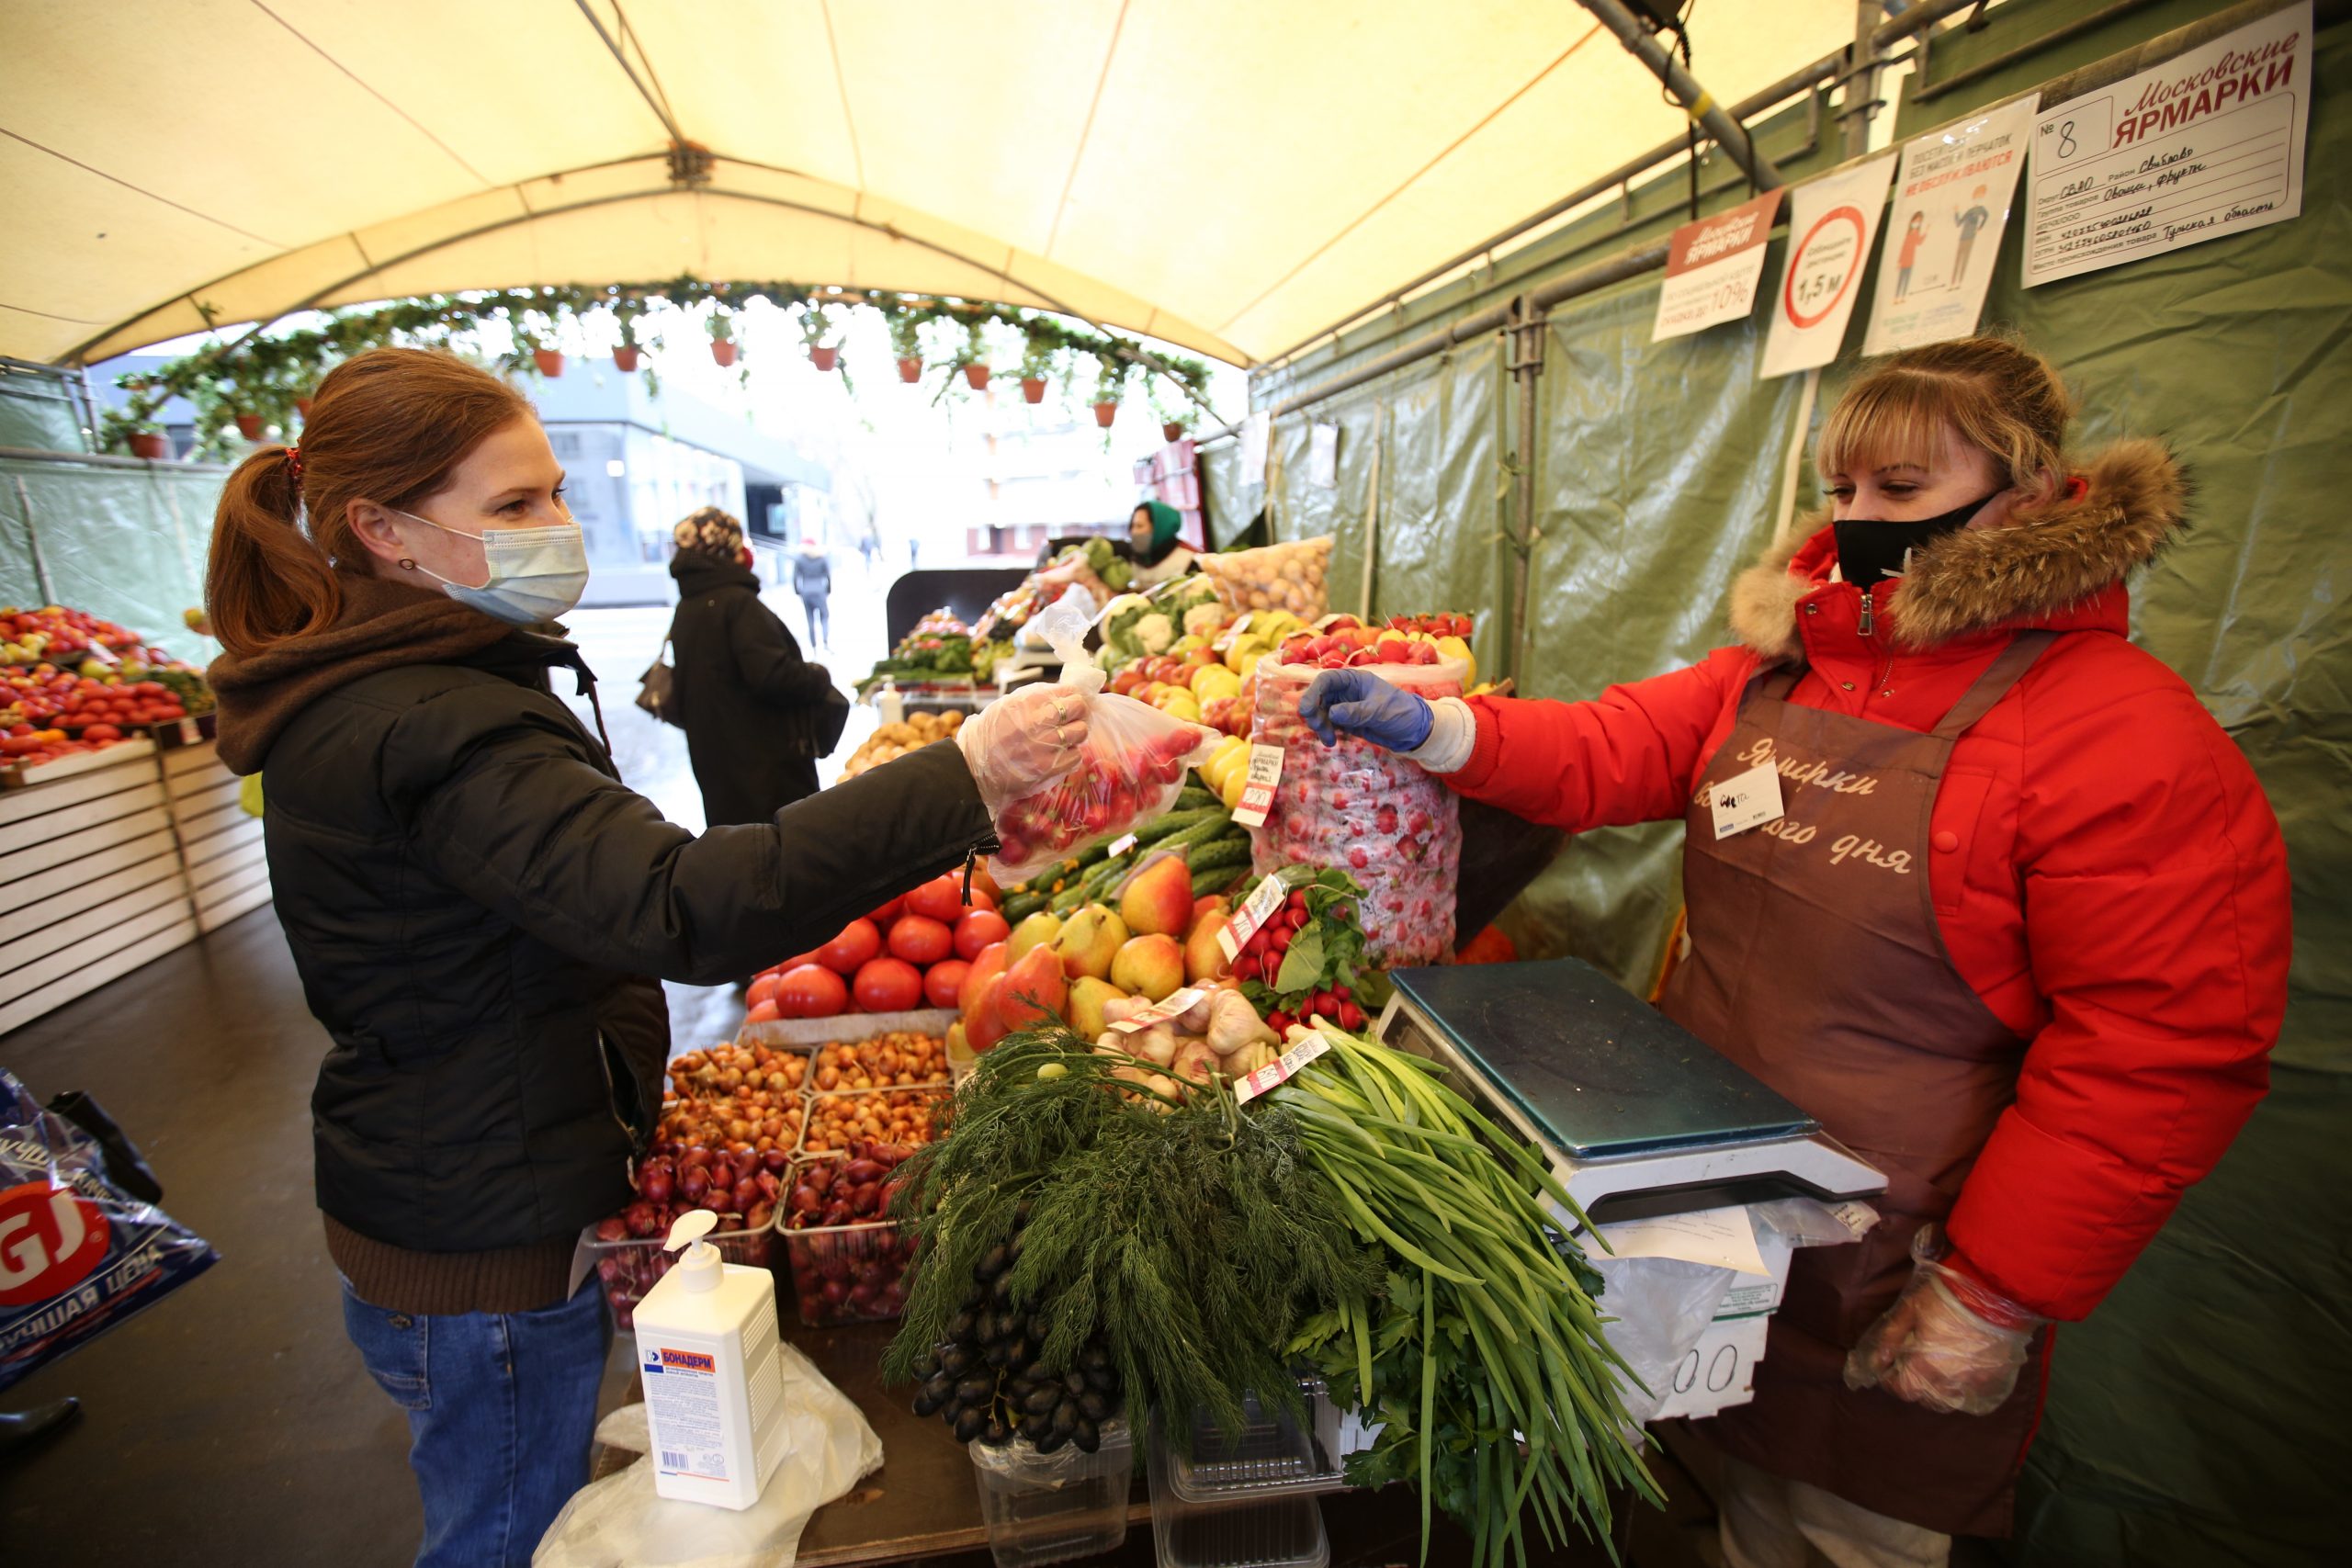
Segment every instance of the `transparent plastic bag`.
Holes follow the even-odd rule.
[[[1003,884],[1023,881],[1055,862],[1147,824],[1164,813],[1183,787],[1187,770],[1208,757],[1222,738],[1216,730],[1182,721],[1139,701],[1102,692],[1105,676],[1084,649],[1087,620],[1057,604],[1036,623],[1063,665],[1059,684],[1079,693],[1085,703],[1089,735],[1078,764],[1039,790],[1002,807],[996,820],[1001,850],[990,859],[990,873]]]
[[[220,1259],[208,1243],[127,1189],[146,1179],[142,1169],[114,1172],[103,1143],[62,1115],[41,1108],[13,1076],[0,1069],[0,1235],[8,1238],[0,1248],[0,1390],[114,1327],[189,1281]]]
[[[1380,967],[1449,962],[1453,950],[1454,906],[1462,848],[1458,797],[1440,781],[1400,754],[1347,736],[1328,747],[1302,722],[1299,709],[1306,687],[1321,671],[1306,664],[1260,665],[1251,742],[1277,746],[1285,753],[1276,799],[1263,825],[1252,829],[1253,868],[1261,874],[1293,863],[1345,870],[1365,890],[1359,915],[1366,935],[1368,961]],[[1430,700],[1460,695],[1468,669],[1458,660],[1430,665],[1365,665],[1359,670]]]
[[[1227,605],[1237,612],[1285,610],[1310,623],[1328,612],[1327,577],[1334,539],[1329,535],[1311,538],[1238,551],[1200,555],[1195,561],[1202,573],[1210,579]]]

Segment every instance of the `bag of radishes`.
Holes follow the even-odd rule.
[[[1375,967],[1443,963],[1453,952],[1461,851],[1458,799],[1443,784],[1404,756],[1346,736],[1328,747],[1303,723],[1299,708],[1306,687],[1321,671],[1306,664],[1260,664],[1251,743],[1277,746],[1284,752],[1275,798],[1263,825],[1252,829],[1253,867],[1261,875],[1289,863],[1345,870],[1365,889],[1358,914],[1367,940],[1366,958]],[[1368,663],[1360,670],[1430,700],[1462,694],[1466,668],[1457,660],[1429,664]]]
[[[0,1390],[104,1333],[190,1281],[219,1259],[210,1246],[132,1190],[160,1196],[126,1143],[120,1155],[133,1169],[110,1168],[107,1145],[67,1117],[40,1106],[11,1074],[0,1069]]]
[[[991,874],[1005,885],[1023,881],[1052,863],[1142,827],[1165,813],[1183,788],[1187,771],[1211,755],[1222,736],[1216,729],[1184,721],[1138,700],[1102,692],[1105,676],[1083,649],[1087,622],[1057,604],[1035,622],[1063,662],[1059,682],[1083,694],[1089,734],[1077,765],[1044,788],[1004,806],[996,820],[1000,848],[990,861]]]

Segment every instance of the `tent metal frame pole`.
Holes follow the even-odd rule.
[[[1529,611],[1532,570],[1532,551],[1541,536],[1535,522],[1535,443],[1537,434],[1539,380],[1544,368],[1548,328],[1546,314],[1532,291],[1514,299],[1506,339],[1510,349],[1508,365],[1517,401],[1517,437],[1512,476],[1514,522],[1503,534],[1512,548],[1515,570],[1504,674],[1516,683],[1532,649]]]
[[[1656,34],[1645,28],[1619,0],[1577,0],[1580,5],[1613,34],[1622,45],[1652,71],[1690,116],[1748,174],[1758,191],[1778,188],[1785,183],[1775,164],[1756,147],[1745,128],[1678,60]]]
[[[1851,51],[1851,65],[1846,79],[1846,99],[1840,113],[1845,133],[1844,154],[1849,159],[1860,157],[1868,152],[1871,120],[1883,106],[1879,88],[1883,66],[1875,34],[1884,11],[1881,0],[1858,0],[1855,39]]]
[[[0,446],[0,460],[146,470],[163,468],[172,472],[215,473],[225,474],[231,471],[230,466],[173,459],[148,459],[107,454],[62,452],[50,449]]]
[[[57,602],[42,549],[30,495],[21,475],[11,475],[21,513],[30,560],[42,603],[51,605]]]
[[[1871,34],[1872,42],[1880,50],[1903,39],[1923,32],[1947,17],[1973,7],[1981,12],[1989,0],[1923,0],[1898,15],[1880,22]],[[1965,24],[1973,29],[1983,26],[1980,17]]]

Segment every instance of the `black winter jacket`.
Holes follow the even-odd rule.
[[[758,579],[748,569],[694,551],[680,551],[670,565],[681,593],[672,629],[676,705],[709,825],[763,822],[779,808],[818,792],[815,713],[832,685],[826,668],[805,660],[796,638],[759,596]]]
[[[828,596],[831,586],[829,561],[821,556],[810,556],[806,553],[793,557],[793,590],[802,598],[823,598]]]
[[[660,988],[642,976],[715,985],[825,941],[854,917],[993,844],[988,816],[955,744],[933,746],[752,825],[687,834],[618,781],[606,750],[547,686],[551,669],[585,670],[561,638],[512,631],[473,652],[385,669],[388,638],[377,637],[356,679],[327,690],[303,646],[347,644],[371,628],[351,624],[390,591],[379,584],[330,632],[220,663],[224,760],[266,780],[266,837],[277,906],[311,1008],[334,1039],[313,1095],[318,1198],[326,1213],[368,1238],[425,1252],[468,1252],[518,1247],[571,1233],[624,1204],[632,1131],[656,1105],[668,1031]],[[404,615],[428,596],[437,621],[464,607],[402,588]]]

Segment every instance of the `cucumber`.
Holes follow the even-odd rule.
[[[1218,839],[1193,847],[1188,855],[1189,863],[1195,874],[1222,867],[1247,867],[1251,862],[1251,844],[1247,837]]]
[[[1226,816],[1221,807],[1204,807],[1187,812],[1170,811],[1135,831],[1136,848],[1154,846],[1171,836],[1194,828],[1215,818]]]
[[[1220,805],[1218,797],[1207,788],[1201,785],[1188,784],[1172,802],[1170,810],[1176,812],[1188,812]]]
[[[1219,809],[1201,814],[1201,819],[1159,840],[1153,848],[1190,850],[1194,845],[1204,844],[1223,835],[1231,825],[1230,816]]]
[[[1085,900],[1085,885],[1080,882],[1052,897],[1047,907],[1056,916],[1066,916],[1080,907]]]
[[[1046,894],[1029,891],[1022,891],[1008,895],[1000,909],[1000,915],[1010,923],[1016,924],[1028,915],[1048,907],[1049,899]]]
[[[1192,893],[1195,899],[1227,892],[1250,874],[1247,863],[1238,866],[1217,867],[1195,873],[1192,884]]]

